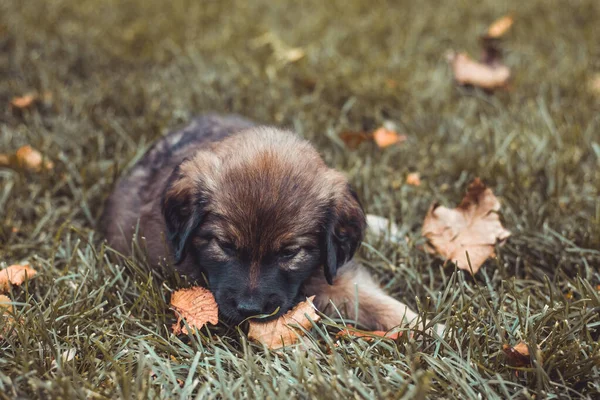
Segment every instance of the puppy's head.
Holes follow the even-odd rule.
[[[251,316],[270,314],[274,318],[286,312],[300,300],[302,284],[319,268],[331,284],[338,268],[353,256],[362,239],[365,226],[365,216],[357,197],[341,174],[327,167],[311,145],[291,133],[270,128],[257,128],[230,137],[197,154],[192,158],[181,163],[171,176],[164,193],[163,211],[176,265],[184,261],[206,277],[223,316],[231,322],[237,323]]]

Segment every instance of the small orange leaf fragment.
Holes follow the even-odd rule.
[[[422,228],[422,235],[428,239],[427,251],[431,253],[437,253],[445,259],[455,262],[459,269],[470,271],[469,264],[465,253],[468,252],[473,274],[477,272],[483,263],[490,257],[494,256],[496,242],[501,244],[512,234],[502,226],[498,213],[501,205],[491,190],[484,185],[478,177],[469,185],[467,193],[457,208],[449,209],[434,203],[430,208],[425,218]]]
[[[373,138],[375,142],[379,148],[384,148],[395,144],[404,142],[407,138],[405,135],[401,135],[394,131],[383,127],[381,127],[373,132]]]
[[[252,321],[249,322],[248,338],[255,341],[262,343],[271,349],[276,349],[296,343],[303,332],[299,329],[294,327],[295,324],[309,330],[312,326],[311,319],[316,322],[320,320],[320,316],[316,312],[316,310],[312,302],[315,296],[312,296],[305,301],[298,304],[291,310],[277,319],[269,322],[264,323]],[[310,319],[305,316],[306,313]]]
[[[528,345],[525,342],[521,341],[513,346],[507,344],[503,344],[502,349],[506,355],[508,363],[513,366],[518,367],[529,366],[532,362]],[[536,357],[541,363],[542,357],[542,353],[538,344],[536,347]]]
[[[339,138],[344,142],[347,147],[353,150],[359,147],[360,144],[371,139],[371,135],[367,133],[363,132],[358,132],[344,131],[339,134]]]
[[[489,27],[487,31],[487,37],[492,38],[499,38],[502,36],[510,29],[514,22],[514,17],[511,15],[507,15],[500,18],[493,22]]]
[[[195,329],[201,329],[207,322],[215,326],[218,322],[218,307],[213,295],[209,290],[201,287],[193,287],[191,288],[178,290],[171,295],[171,307],[176,313],[178,317],[178,321],[172,326],[173,333],[177,335],[182,334],[188,334],[188,331],[181,321],[185,320],[188,326]]]
[[[0,271],[0,292],[7,291],[11,284],[16,286],[20,285],[28,279],[32,278],[38,273],[32,268],[28,264],[22,265],[17,265],[12,265]]]
[[[420,174],[418,172],[408,173],[406,180],[406,183],[409,185],[416,186],[420,186],[421,184]]]
[[[31,93],[19,97],[15,97],[11,100],[10,104],[13,108],[18,109],[25,109],[30,107],[34,105],[39,98],[36,94]]]
[[[506,66],[498,62],[494,62],[493,64],[483,63],[473,60],[470,56],[463,52],[459,53],[449,53],[448,60],[452,67],[455,80],[462,85],[472,85],[483,89],[492,90],[507,87],[511,74],[510,69]]]
[[[26,145],[18,149],[15,155],[17,165],[22,168],[28,169],[34,171],[40,171],[42,168],[47,169],[52,169],[54,165],[51,161],[45,160],[41,153],[37,150],[28,145]]]

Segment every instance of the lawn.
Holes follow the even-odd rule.
[[[7,0],[0,1],[0,153],[12,153],[25,144],[41,150],[54,164],[54,169],[35,172],[0,167],[0,267],[28,261],[40,274],[9,293],[18,320],[0,340],[0,398],[372,398],[597,399],[600,395],[600,98],[589,82],[600,70],[600,4],[597,0],[463,1],[305,0],[285,1]],[[243,330],[221,324],[188,336],[174,336],[170,327],[176,319],[168,304],[171,291],[187,283],[169,271],[152,271],[142,256],[121,260],[106,247],[96,226],[105,200],[116,180],[156,139],[205,111],[234,112],[264,123],[290,127],[313,142],[329,164],[347,173],[368,212],[394,220],[409,240],[394,244],[369,236],[357,257],[378,277],[389,292],[429,318],[437,318],[452,329],[442,338],[417,332],[391,340],[336,339],[341,323],[329,320],[319,323],[307,340],[312,345],[273,352],[248,341]],[[454,208],[475,176],[481,178],[500,199],[502,221],[513,235],[474,277],[422,251],[421,223],[432,201]],[[478,58],[479,36],[494,19],[513,11],[516,23],[505,39],[505,62],[514,71],[510,89],[491,93],[455,85],[445,57],[447,50],[467,51]],[[352,151],[337,137],[343,131],[371,131],[386,121],[393,121],[408,141],[382,150],[367,142]],[[515,367],[502,348],[522,341],[528,344],[532,354],[525,366]],[[9,105],[12,98],[30,93],[44,95],[44,100],[23,111]],[[405,184],[408,172],[420,172],[421,186]],[[285,51],[299,46],[305,56],[296,60]]]

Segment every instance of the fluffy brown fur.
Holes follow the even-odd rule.
[[[414,320],[416,316],[404,305],[385,294],[362,267],[351,260],[362,239],[366,225],[364,213],[357,197],[342,174],[327,167],[317,152],[309,143],[290,132],[270,127],[260,127],[240,117],[208,115],[197,119],[184,130],[172,133],[156,143],[120,182],[110,197],[102,221],[109,244],[123,254],[129,254],[136,228],[151,262],[173,265],[194,279],[206,276],[225,319],[236,322],[256,314],[271,314],[272,319],[288,310],[306,295],[316,295],[315,303],[321,310],[337,316],[337,312],[369,329],[390,329],[402,323],[403,319]],[[358,301],[358,316],[354,309]]]

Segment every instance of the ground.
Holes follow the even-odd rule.
[[[228,1],[7,0],[0,2],[0,150],[6,154],[28,144],[44,152],[55,164],[51,171],[36,172],[0,168],[0,264],[30,262],[40,276],[11,292],[19,321],[0,343],[0,398],[177,398],[488,398],[597,398],[600,394],[600,197],[600,96],[589,87],[589,81],[600,69],[600,1],[584,0],[566,3],[560,0],[502,1],[394,1],[372,0]],[[152,272],[143,259],[118,260],[105,246],[96,227],[103,203],[116,179],[157,138],[207,110],[238,113],[264,123],[287,126],[313,141],[329,164],[346,172],[368,212],[393,219],[410,240],[397,245],[369,238],[357,255],[391,293],[425,315],[446,323],[453,331],[442,338],[419,334],[375,342],[334,338],[339,326],[332,320],[318,326],[310,338],[312,350],[290,349],[275,353],[248,342],[243,333],[225,325],[178,338],[169,332],[175,319],[167,304],[171,290],[184,283],[168,273]],[[502,220],[513,236],[474,278],[421,251],[420,225],[432,201],[452,207],[460,201],[468,183],[479,175],[502,201]],[[478,57],[478,37],[491,21],[513,11],[517,21],[505,41],[505,60],[515,73],[509,90],[491,94],[454,85],[445,57],[446,50],[465,50]],[[354,151],[345,147],[337,135],[346,130],[372,130],[388,119],[409,139],[384,151],[367,142]],[[532,364],[513,368],[501,348],[524,340],[532,350]],[[11,98],[33,92],[52,95],[27,111],[9,107]],[[303,48],[305,57],[286,63],[285,46]],[[418,187],[403,184],[407,173],[420,171],[423,183]],[[262,45],[261,36],[280,40],[284,46]]]

